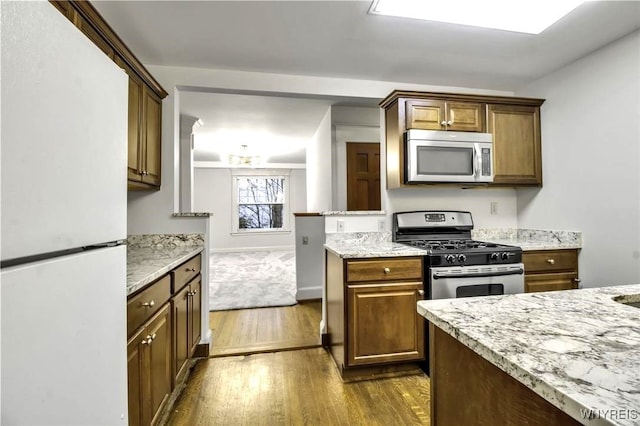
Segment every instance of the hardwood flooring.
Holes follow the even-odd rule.
[[[430,424],[429,409],[429,378],[422,374],[410,376],[343,383],[331,356],[322,348],[221,358],[212,358],[198,361],[189,379],[186,388],[175,404],[166,425],[174,426],[221,425],[426,425]]]
[[[321,319],[321,300],[301,302],[293,306],[249,309],[210,312],[210,327],[212,331],[212,345],[210,353],[212,357],[266,352],[276,350],[288,350],[320,346],[320,337],[319,326]]]

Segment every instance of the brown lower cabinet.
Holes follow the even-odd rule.
[[[128,297],[127,305],[128,353],[128,391],[129,425],[138,426],[156,425],[160,419],[173,391],[187,372],[188,360],[192,358],[201,336],[201,255],[198,254],[147,286]]]
[[[423,299],[423,257],[413,257],[342,259],[330,252],[326,254],[327,318],[328,348],[343,377],[357,376],[365,370],[367,375],[391,373],[409,367],[409,363],[425,359],[425,340],[424,319],[417,313],[416,306],[418,301]]]
[[[168,303],[128,340],[128,385],[129,425],[152,425],[157,423],[162,408],[172,391],[171,370],[171,313]]]
[[[550,250],[528,251],[523,252],[523,262],[525,266],[525,292],[535,292],[574,289],[578,288],[580,281],[578,273],[578,249],[560,249],[558,250]]]

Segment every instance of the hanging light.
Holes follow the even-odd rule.
[[[230,165],[234,165],[238,166],[239,165],[254,166],[259,165],[262,161],[261,157],[257,155],[248,155],[247,150],[248,146],[244,144],[241,147],[241,153],[237,154],[232,154],[228,155],[228,162]]]

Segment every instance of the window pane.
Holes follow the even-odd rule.
[[[239,204],[239,229],[262,229],[266,228],[271,229],[283,228],[283,204]]]
[[[238,187],[238,201],[240,204],[257,203],[284,203],[284,177],[280,176],[266,178],[262,177],[237,177]]]

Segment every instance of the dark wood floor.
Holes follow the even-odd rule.
[[[167,423],[169,425],[353,425],[429,425],[429,379],[424,374],[347,383],[342,382],[330,355],[322,348],[310,349],[201,360],[196,365],[182,394],[174,406]]]
[[[303,302],[293,306],[222,311],[210,312],[210,327],[212,331],[212,339],[211,356],[224,356],[282,350],[316,347],[320,346],[320,337],[319,326],[321,319],[321,300]]]

